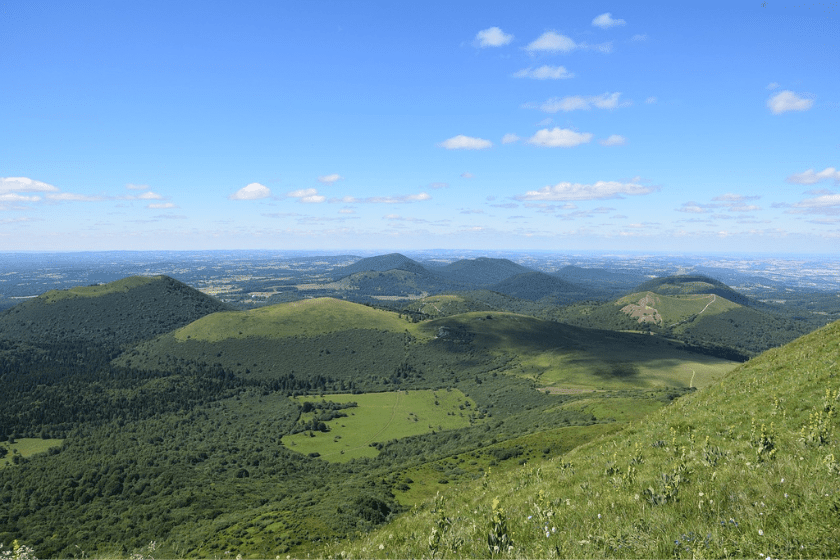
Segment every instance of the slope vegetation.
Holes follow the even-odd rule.
[[[56,341],[79,340],[102,344],[119,345],[147,339],[183,326],[204,316],[227,308],[223,303],[167,276],[145,277],[134,276],[106,284],[51,291],[21,303],[0,314],[0,338],[37,343]]]
[[[437,556],[524,558],[571,557],[575,558],[634,557],[658,558],[789,557],[827,558],[840,556],[840,492],[836,483],[840,474],[838,410],[840,406],[837,365],[840,360],[840,323],[835,323],[784,346],[770,351],[731,372],[718,383],[682,399],[618,433],[604,437],[551,460],[529,464],[504,474],[489,473],[480,481],[454,490],[420,505],[387,526],[353,543],[345,542],[326,548],[323,554],[372,558]]]

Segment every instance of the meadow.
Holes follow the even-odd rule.
[[[22,438],[14,439],[14,444],[8,441],[0,442],[0,469],[10,465],[15,464],[21,459],[29,458],[37,454],[44,453],[53,448],[61,447],[63,439]]]
[[[343,403],[357,403],[354,407],[341,410],[347,415],[325,422],[329,430],[325,432],[309,430],[282,437],[282,443],[290,449],[307,455],[317,453],[319,457],[332,462],[345,462],[362,457],[375,457],[380,452],[372,444],[438,431],[451,430],[467,427],[475,422],[475,402],[457,389],[402,391],[383,393],[351,394],[332,394],[327,397],[330,402]],[[301,415],[299,423],[311,421],[318,412],[309,412]],[[301,396],[293,399],[300,404],[318,399],[311,396]]]

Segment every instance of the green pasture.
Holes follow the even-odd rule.
[[[227,339],[252,337],[277,338],[296,336],[311,336],[353,329],[383,330],[393,332],[416,331],[415,327],[404,319],[400,318],[397,313],[374,309],[366,306],[332,298],[315,298],[263,307],[245,311],[218,312],[202,318],[176,331],[174,335],[177,341],[194,340],[216,342]]]
[[[511,356],[514,360],[506,373],[531,379],[540,386],[585,389],[617,389],[663,387],[705,387],[736,366],[734,362],[682,350],[679,343],[648,335],[578,328],[511,313],[466,313],[466,314],[427,322],[424,327],[434,331],[443,326],[458,327],[474,335],[473,344],[494,354]]]
[[[149,277],[137,276],[133,276],[105,284],[99,285],[74,287],[66,290],[51,290],[41,295],[37,299],[45,303],[54,303],[61,300],[79,297],[98,297],[113,293],[125,292],[131,289],[159,280],[162,276]]]
[[[62,446],[63,439],[20,438],[15,440],[15,443],[4,442],[0,442],[0,449],[5,449],[7,452],[4,457],[0,460],[0,469],[13,464],[14,456],[19,456],[22,458],[27,458],[37,454],[47,452],[50,448]]]
[[[372,457],[378,455],[378,450],[369,444],[438,431],[457,429],[467,427],[472,423],[470,419],[476,404],[459,390],[442,390],[401,391],[382,393],[354,394],[336,394],[325,397],[330,401],[341,403],[356,402],[359,406],[341,410],[348,415],[325,423],[330,427],[328,432],[303,432],[282,437],[282,443],[287,447],[302,454],[319,453],[321,458],[334,462],[343,462],[362,457]],[[312,396],[302,396],[295,399],[299,403],[321,400]],[[312,419],[313,413],[301,414],[301,422]]]

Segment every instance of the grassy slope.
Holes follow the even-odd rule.
[[[393,313],[374,309],[365,306],[331,298],[317,298],[269,306],[246,311],[221,312],[205,317],[174,332],[175,340],[182,341],[191,340],[217,342],[225,339],[255,337],[274,339],[295,336],[311,336],[352,329],[383,330],[401,332],[411,329],[411,325]]]
[[[488,535],[499,533],[500,523],[511,542],[495,555],[502,557],[652,557],[837,557],[840,553],[840,509],[838,436],[840,323],[835,323],[782,347],[769,351],[734,370],[716,384],[684,398],[623,431],[582,446],[563,456],[486,479],[445,495],[435,503],[428,502],[356,543],[343,542],[327,548],[324,554],[348,557],[409,557],[432,556],[489,557]]]
[[[138,287],[163,279],[163,276],[150,277],[136,276],[132,276],[106,284],[74,287],[66,290],[51,290],[32,300],[50,304],[63,300],[83,297],[88,298],[105,296],[103,295],[125,292]]]
[[[515,364],[506,372],[532,379],[536,384],[546,387],[605,388],[615,389],[664,386],[681,387],[701,387],[722,375],[734,366],[733,362],[682,351],[678,344],[645,335],[583,329],[515,314],[473,312],[419,324],[420,330],[430,335],[442,327],[460,328],[475,335],[473,342],[476,346],[494,354],[514,356]]]

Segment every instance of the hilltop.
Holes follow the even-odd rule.
[[[814,328],[807,323],[794,321],[771,306],[753,300],[718,281],[705,276],[686,275],[653,279],[638,286],[634,292],[610,302],[573,304],[555,313],[552,317],[570,324],[619,330],[633,330],[658,334],[668,338],[678,339],[716,354],[737,358],[727,348],[746,356],[754,356],[770,348],[784,344]]]
[[[0,314],[0,339],[42,343],[54,341],[82,340],[98,344],[121,345],[147,339],[185,325],[208,314],[228,309],[223,303],[167,276],[142,277],[133,276],[105,284],[50,291],[16,305]]]
[[[340,278],[363,272],[384,272],[392,270],[401,270],[416,274],[428,274],[428,271],[419,263],[399,253],[390,253],[392,254],[380,255],[361,259],[355,263],[345,266],[336,268],[332,272],[333,278]]]
[[[575,284],[545,273],[536,271],[530,271],[509,277],[489,287],[492,290],[515,298],[554,304],[566,304],[590,298],[596,293],[581,284]]]
[[[840,323],[834,323],[787,345],[770,351],[729,373],[716,384],[686,397],[619,432],[584,445],[564,455],[499,474],[489,472],[482,479],[441,494],[437,499],[422,503],[392,523],[352,543],[344,542],[324,548],[323,555],[378,558],[440,556],[523,558],[570,557],[574,558],[635,557],[657,558],[788,557],[830,558],[840,556],[840,528],[835,517],[840,503],[836,482],[840,469],[835,451],[839,436],[837,416],[840,400],[835,364],[840,360]]]
[[[480,257],[475,259],[462,259],[452,263],[435,269],[436,273],[452,281],[472,287],[486,287],[502,281],[515,275],[534,271],[507,259]]]

